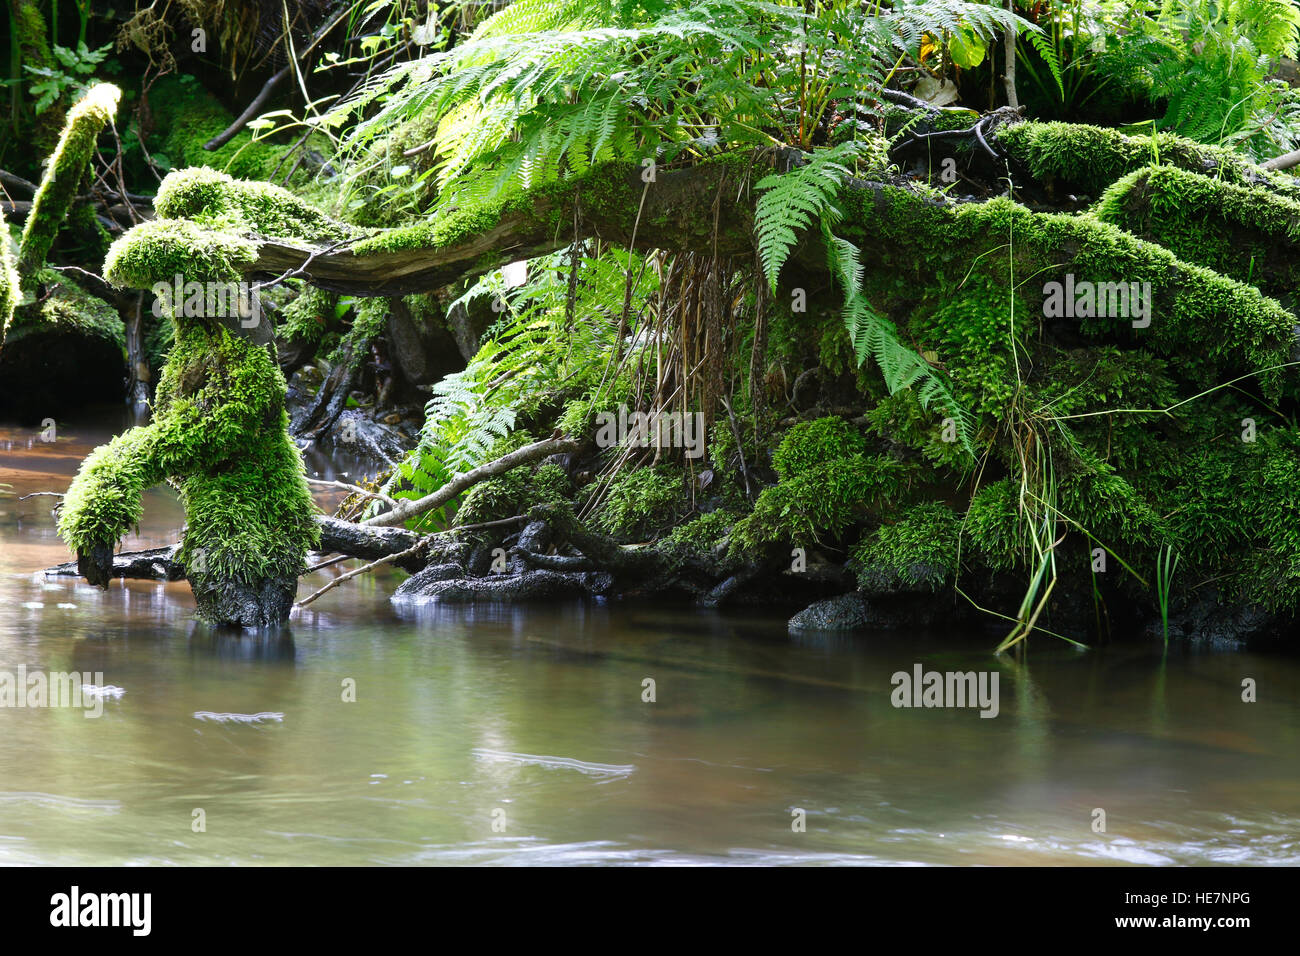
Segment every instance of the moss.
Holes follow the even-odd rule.
[[[931,463],[957,473],[964,471],[969,465],[969,456],[959,441],[955,440],[955,432],[946,429],[944,417],[940,411],[924,409],[914,390],[909,388],[883,399],[865,415],[870,430],[890,442],[916,450]]]
[[[725,541],[731,529],[740,517],[739,513],[726,509],[719,509],[698,516],[676,527],[664,540],[667,545],[684,547],[699,553],[708,554]]]
[[[18,255],[18,269],[23,276],[30,277],[43,265],[59,229],[67,217],[93,154],[97,137],[115,113],[120,96],[118,88],[109,84],[97,84],[70,110],[57,146],[49,159],[25,226]]]
[[[226,129],[234,119],[217,100],[191,79],[183,76],[166,76],[151,87],[148,101],[152,119],[151,126],[162,140],[150,139],[150,149],[166,158],[173,167],[208,166],[244,179],[265,180],[283,177],[294,164],[293,158],[281,163],[286,148],[268,139],[255,140],[251,131],[245,129],[216,151],[204,150],[204,144]]]
[[[624,470],[614,477],[606,489],[601,503],[594,515],[594,524],[615,537],[640,540],[657,535],[672,525],[681,512],[684,486],[682,472],[678,468],[661,465],[656,467]]]
[[[843,419],[831,416],[794,425],[785,435],[773,455],[773,465],[780,478],[791,478],[819,467],[861,454],[865,449],[865,438]]]
[[[1300,199],[1300,186],[1292,177],[1268,171],[1223,148],[1205,145],[1170,133],[1159,133],[1154,136],[1130,136],[1113,129],[1056,122],[1026,122],[1002,128],[997,135],[998,142],[1013,158],[1024,164],[1035,178],[1095,197],[1122,177],[1141,168],[1158,163],[1209,176],[1233,185],[1260,185],[1289,198]]]
[[[150,425],[131,429],[90,454],[69,489],[58,524],[60,535],[77,551],[116,541],[140,520],[142,491],[168,478],[178,481],[188,523],[180,556],[196,588],[212,579],[252,583],[297,575],[303,570],[306,551],[320,541],[300,456],[288,433],[284,378],[266,350],[219,327],[181,320],[174,352],[160,379],[154,418]]]
[[[857,454],[833,460],[785,478],[761,492],[751,513],[737,523],[732,531],[731,554],[752,555],[773,544],[790,544],[807,547],[838,536],[855,523],[903,501],[916,471],[915,467],[891,457]]]
[[[1022,562],[1026,552],[1026,527],[1022,521],[1018,485],[1008,477],[983,486],[972,497],[969,503],[962,529],[985,564],[996,570],[1009,570]]]
[[[0,347],[4,343],[12,317],[21,297],[20,279],[15,266],[14,259],[10,246],[10,238],[2,210],[0,210]]]
[[[46,21],[40,11],[38,0],[11,0],[9,7],[9,22],[13,32],[10,41],[14,66],[56,70],[60,66],[53,58]],[[56,102],[34,117],[30,127],[31,142],[40,154],[53,148],[58,140],[64,116],[62,103]],[[25,69],[17,69],[13,82],[25,83],[27,76]]]
[[[1015,357],[1017,351],[1023,354],[1026,340],[1038,330],[1038,321],[1030,320],[1022,298],[990,278],[975,274],[956,287],[941,287],[936,296],[939,301],[934,310],[919,309],[911,326],[924,355],[933,350],[936,362],[945,368],[952,383],[954,396],[961,407],[975,414],[1001,420],[1016,390]]]
[[[1185,378],[1206,388],[1230,378],[1285,363],[1289,358],[1295,316],[1255,288],[1181,259],[1162,247],[1137,238],[1091,215],[1035,214],[1006,198],[954,208],[925,202],[899,189],[848,194],[841,202],[849,210],[842,231],[878,257],[882,269],[895,269],[902,288],[922,291],[944,289],[944,273],[961,276],[966,287],[977,274],[994,283],[1033,283],[1022,294],[1029,305],[1030,292],[1072,274],[1077,282],[1151,284],[1151,321],[1149,327],[1135,330],[1129,317],[1112,315],[1052,321],[1072,324],[1071,333],[1099,340],[1140,341],[1157,354],[1179,357]],[[918,335],[923,332],[939,302],[929,296],[912,309]],[[1273,370],[1258,376],[1270,394],[1278,395],[1284,378]],[[962,361],[962,354],[944,358]]]
[[[159,217],[171,219],[188,219],[229,232],[244,232],[263,237],[301,238],[314,242],[338,241],[349,235],[349,228],[289,191],[270,183],[237,179],[205,166],[173,171],[167,175],[159,187],[154,206]]]
[[[240,279],[244,271],[257,260],[258,243],[242,236],[212,230],[186,220],[158,219],[135,226],[114,242],[105,260],[104,275],[107,281],[119,288],[149,289],[159,283],[171,285],[179,275],[187,281],[210,282],[232,282]]]
[[[938,503],[924,503],[909,509],[895,522],[884,525],[865,538],[853,550],[850,564],[855,570],[860,588],[872,592],[889,592],[901,590],[917,590],[936,591],[953,580],[957,572],[961,518],[948,506]]]
[[[504,519],[528,512],[533,505],[552,504],[565,501],[573,492],[572,482],[562,468],[554,464],[546,464],[535,467],[519,467],[474,486],[465,496],[456,512],[455,526],[463,526]],[[494,458],[506,453],[507,444],[499,444],[489,456]],[[526,444],[529,436],[525,433],[519,433],[523,440],[517,444]]]
[[[329,329],[338,299],[337,294],[308,285],[284,308],[278,334],[283,340],[295,343],[319,343]]]
[[[66,335],[99,340],[110,344],[114,350],[125,355],[125,327],[115,307],[92,295],[61,273],[50,269],[40,269],[30,277],[30,287],[41,291],[40,297],[29,304],[17,308],[6,327],[2,341],[12,346],[30,336]],[[42,348],[58,348],[54,341],[46,341]]]
[[[1169,166],[1138,170],[1110,185],[1097,205],[1096,216],[1139,237],[1163,245],[1181,259],[1256,285],[1275,297],[1290,299],[1300,279],[1300,256],[1296,245],[1300,238],[1300,201],[1258,186],[1239,186]]]
[[[590,215],[618,220],[639,205],[640,191],[631,184],[638,182],[636,165],[607,162],[572,180],[550,182],[499,200],[482,201],[429,221],[388,230],[359,241],[351,248],[359,256],[420,250],[451,248],[480,238],[506,219],[519,218],[528,224],[558,229],[571,219],[569,211],[575,198]],[[501,261],[500,255],[489,258],[492,265]]]

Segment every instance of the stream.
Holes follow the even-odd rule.
[[[0,707],[0,864],[119,865],[608,864],[1300,864],[1300,658],[1282,654],[1190,650],[1132,641],[1083,652],[1039,634],[1021,657],[994,658],[988,635],[953,632],[790,635],[787,609],[707,611],[659,603],[395,608],[387,599],[404,575],[392,570],[359,577],[295,614],[288,632],[268,637],[220,633],[195,622],[187,583],[117,582],[106,591],[40,571],[71,557],[55,533],[51,497],[16,498],[29,492],[65,490],[82,457],[128,423],[113,409],[59,425],[56,442],[42,441],[39,428],[0,425],[0,669],[102,675],[99,718],[75,707]],[[890,675],[919,665],[936,671],[997,671],[1001,706],[992,720],[969,708],[895,708]],[[184,518],[172,492],[157,487],[146,495],[144,522],[124,549],[174,543]],[[310,460],[319,477],[347,475],[347,463]],[[300,598],[350,564],[304,577]],[[1244,678],[1257,681],[1258,702],[1241,701]]]

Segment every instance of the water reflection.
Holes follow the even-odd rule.
[[[0,709],[0,863],[671,863],[713,861],[752,863],[1299,863],[1300,667],[1288,657],[1122,645],[1089,652],[1037,640],[1024,657],[991,658],[985,637],[942,633],[789,635],[780,616],[632,605],[394,607],[387,599],[400,576],[390,571],[356,579],[297,614],[287,629],[248,636],[195,624],[185,583],[119,582],[103,593],[73,578],[45,578],[33,572],[67,558],[45,506],[5,498],[0,514],[0,666],[97,673],[122,691],[92,720],[73,710]],[[971,710],[894,709],[889,676],[918,664],[941,670],[998,669],[1002,694],[999,718],[987,721]],[[47,448],[0,434],[0,478],[17,491],[65,488],[81,454],[108,433],[88,427]],[[182,516],[166,490],[155,491],[134,547],[174,541]],[[1242,704],[1241,681],[1259,680],[1259,702]],[[1092,832],[1096,808],[1107,811],[1107,833]],[[806,833],[790,827],[796,809],[806,812]],[[208,829],[191,829],[200,808]]]

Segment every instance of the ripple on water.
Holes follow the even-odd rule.
[[[116,814],[121,808],[120,802],[115,800],[103,800],[85,799],[41,792],[17,791],[0,791],[0,805],[9,804],[29,805],[72,812],[79,811],[96,811]]]
[[[201,721],[209,721],[221,723],[235,723],[254,724],[266,722],[281,722],[284,716],[283,712],[262,712],[254,714],[218,713],[207,711],[194,712],[193,717]]]
[[[607,779],[624,778],[631,775],[637,768],[633,765],[620,765],[604,764],[581,761],[573,758],[515,753],[475,748],[470,752],[480,759],[514,763],[519,765],[538,766],[550,769],[568,769],[592,776]]]

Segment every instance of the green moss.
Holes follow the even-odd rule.
[[[911,325],[923,354],[933,350],[952,383],[954,396],[961,407],[975,414],[1001,420],[1016,390],[1015,357],[1017,351],[1023,354],[1026,341],[1038,331],[1038,319],[1031,320],[1022,299],[991,278],[976,274],[955,288],[941,288],[937,294],[938,303],[932,312],[925,309],[918,310]]]
[[[851,559],[860,587],[868,592],[888,592],[902,590],[921,590],[936,591],[953,580],[957,572],[961,518],[948,506],[938,503],[924,503],[908,509],[896,522],[884,525],[868,536],[854,548]]]
[[[941,411],[924,409],[914,390],[909,388],[883,399],[865,415],[869,428],[882,438],[899,445],[918,450],[925,460],[958,474],[969,467],[969,456],[959,441],[955,440],[955,432],[947,426]]]
[[[1108,188],[1097,205],[1096,216],[1141,238],[1158,243],[1183,260],[1258,286],[1275,297],[1291,299],[1300,278],[1300,257],[1297,243],[1300,238],[1300,200],[1270,191],[1264,187],[1235,185],[1172,167],[1155,167],[1132,172]]]
[[[430,221],[387,230],[357,242],[352,249],[359,256],[420,250],[452,248],[480,238],[506,219],[520,219],[527,225],[558,229],[572,219],[569,210],[575,198],[594,216],[610,217],[616,221],[625,217],[628,210],[637,208],[640,196],[633,183],[638,182],[636,166],[626,163],[606,163],[573,180],[550,182],[500,200],[482,201]],[[503,260],[494,254],[492,264]]]
[[[1091,215],[1036,214],[1005,198],[953,208],[922,201],[900,189],[849,193],[841,202],[849,209],[842,231],[878,257],[881,269],[895,269],[901,285],[924,291],[944,288],[944,274],[959,275],[965,288],[979,274],[992,283],[1022,283],[1028,312],[1042,316],[1040,304],[1031,300],[1050,281],[1063,281],[1068,272],[1079,282],[1151,285],[1151,321],[1148,328],[1134,329],[1130,317],[1112,315],[1051,321],[1070,324],[1073,333],[1099,340],[1139,341],[1157,354],[1178,357],[1185,378],[1207,388],[1227,379],[1285,363],[1289,358],[1295,316],[1253,287],[1182,260],[1161,246],[1138,239]],[[928,298],[912,310],[918,336],[924,333],[939,302]],[[1284,380],[1277,371],[1260,373],[1259,382],[1277,396]],[[961,354],[944,359],[963,361]]]
[[[996,570],[1008,570],[1024,562],[1027,543],[1026,528],[1022,518],[1018,484],[1009,478],[984,485],[971,498],[962,528],[978,554],[988,566]]]
[[[243,232],[264,237],[298,238],[316,242],[338,241],[349,235],[349,228],[284,188],[265,182],[241,180],[207,167],[196,167],[171,172],[163,179],[155,199],[155,210],[160,218],[191,220],[229,232]]]
[[[780,478],[792,478],[813,469],[861,454],[866,448],[864,436],[843,419],[831,416],[794,425],[785,435],[773,455],[773,466]]]
[[[90,294],[63,274],[52,269],[41,269],[30,276],[30,288],[42,291],[38,299],[16,309],[8,324],[2,341],[11,345],[33,335],[68,335],[101,340],[110,344],[120,353],[125,354],[125,327],[116,309],[104,300]],[[45,347],[59,347],[52,342]]]
[[[667,545],[684,547],[702,554],[710,553],[725,540],[733,526],[740,517],[739,513],[726,509],[719,509],[698,516],[678,526],[663,540]]]
[[[295,163],[293,158],[281,163],[286,148],[267,139],[255,140],[251,131],[245,129],[216,151],[204,150],[204,144],[227,128],[234,119],[217,100],[191,79],[174,75],[162,78],[150,88],[148,101],[155,138],[149,139],[151,150],[164,156],[173,167],[209,166],[239,178],[254,180],[269,180],[283,177]]]
[[[15,266],[14,259],[10,246],[10,236],[4,220],[3,211],[0,209],[0,347],[4,343],[12,317],[21,297],[20,279]]]
[[[305,552],[320,541],[300,454],[288,435],[284,378],[266,350],[219,327],[181,320],[177,342],[159,384],[154,419],[150,425],[129,430],[90,454],[67,492],[58,527],[61,535],[73,549],[86,550],[98,544],[115,542],[140,520],[142,491],[168,478],[178,481],[188,523],[180,556],[195,586],[212,579],[255,584],[266,579],[296,575],[303,571]]]
[[[519,467],[474,486],[465,496],[456,512],[455,526],[464,526],[499,520],[527,513],[533,505],[552,504],[565,501],[573,492],[572,482],[562,468],[551,463],[534,467]],[[499,457],[510,449],[510,444],[498,444],[490,454],[491,458]],[[516,447],[529,441],[527,433],[518,433],[523,440],[516,443]]]
[[[99,134],[115,114],[120,95],[118,88],[109,84],[99,84],[92,88],[68,113],[67,120],[57,146],[49,159],[25,226],[18,255],[18,267],[21,275],[30,277],[43,265],[59,229],[68,215],[83,178],[86,174]]]
[[[150,289],[158,283],[172,284],[179,275],[187,281],[210,282],[237,282],[245,270],[257,260],[258,243],[242,236],[213,230],[186,220],[158,219],[135,226],[114,242],[105,260],[104,277],[118,288]]]
[[[852,525],[903,501],[916,473],[916,467],[891,457],[854,453],[793,474],[761,492],[751,513],[736,523],[732,532],[731,553],[741,555],[754,554],[773,544],[789,544],[806,547],[840,535]]]
[[[594,515],[594,524],[610,534],[619,538],[642,540],[660,533],[672,525],[681,512],[684,497],[683,476],[679,468],[661,465],[653,468],[628,469],[621,472],[609,483],[601,503]]]
[[[295,343],[319,343],[328,330],[333,319],[338,298],[337,294],[308,285],[284,308],[278,334],[284,340]]]
[[[1026,122],[1002,128],[997,135],[998,142],[1013,158],[1025,164],[1035,178],[1095,197],[1122,177],[1141,168],[1158,163],[1209,176],[1233,185],[1260,185],[1289,198],[1300,199],[1300,187],[1292,177],[1265,170],[1229,150],[1202,144],[1167,132],[1154,136],[1129,136],[1113,129],[1057,122]]]

